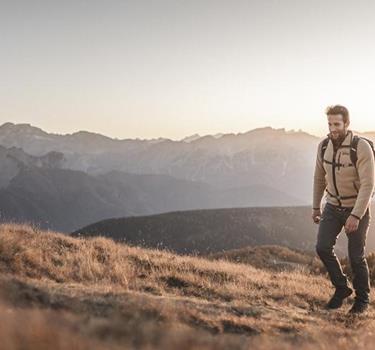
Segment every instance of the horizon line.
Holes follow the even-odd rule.
[[[33,128],[38,129],[48,134],[60,136],[70,136],[81,133],[86,133],[98,135],[114,140],[122,141],[125,140],[130,140],[149,141],[162,139],[176,142],[180,142],[184,140],[193,136],[197,136],[199,138],[207,137],[209,136],[214,137],[218,135],[222,135],[219,138],[223,136],[230,135],[234,135],[236,136],[263,129],[283,130],[287,133],[304,133],[314,137],[320,138],[325,136],[328,133],[324,133],[324,135],[317,135],[306,131],[300,128],[298,129],[286,129],[285,127],[277,128],[268,125],[251,129],[241,132],[222,132],[207,134],[202,135],[197,132],[183,137],[179,139],[174,139],[167,137],[162,136],[150,138],[130,137],[124,138],[112,137],[96,131],[80,130],[70,133],[61,133],[49,131],[41,128],[30,123],[14,123],[8,121],[0,125],[0,129],[7,125],[18,126],[25,126]],[[361,134],[370,133],[375,133],[375,131],[367,130],[369,131],[359,131],[351,129],[354,132]]]

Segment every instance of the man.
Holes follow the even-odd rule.
[[[356,165],[352,163],[351,150],[354,133],[348,129],[350,122],[348,109],[343,106],[337,105],[326,108],[329,130],[328,143],[320,142],[318,146],[314,176],[313,193],[313,203],[312,218],[315,223],[319,224],[316,251],[326,268],[335,290],[333,295],[326,305],[327,309],[336,309],[342,306],[343,300],[353,293],[346,276],[334,251],[334,247],[338,236],[344,226],[348,241],[348,253],[353,276],[353,286],[355,290],[354,302],[349,313],[361,313],[368,309],[370,288],[369,271],[365,255],[365,243],[371,216],[369,207],[374,188],[374,160],[372,146],[364,139],[360,138],[356,147],[357,160]],[[321,211],[321,200],[326,190],[326,204],[322,213]],[[322,159],[322,147],[326,148]]]

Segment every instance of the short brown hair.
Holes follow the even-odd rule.
[[[343,118],[344,123],[350,122],[350,118],[348,109],[345,107],[341,105],[335,105],[331,106],[328,106],[326,109],[326,113],[327,117],[329,115],[341,114]]]

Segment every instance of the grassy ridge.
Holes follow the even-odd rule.
[[[5,348],[16,349],[27,343],[27,348],[38,349],[58,348],[63,349],[116,349],[122,347],[142,349],[277,349],[298,347],[306,349],[321,348],[330,345],[330,349],[364,348],[374,341],[372,334],[375,330],[372,319],[375,315],[372,305],[367,316],[353,318],[346,315],[348,305],[334,313],[321,309],[333,289],[326,277],[302,270],[288,271],[275,271],[223,260],[210,260],[198,257],[176,255],[170,252],[126,246],[103,238],[77,239],[54,232],[44,232],[28,225],[0,225],[0,276],[2,296],[1,313],[4,321],[0,326],[0,336],[8,342]]]

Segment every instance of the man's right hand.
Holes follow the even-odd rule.
[[[312,218],[314,223],[318,224],[320,222],[321,216],[321,210],[319,209],[313,209],[312,212]]]

